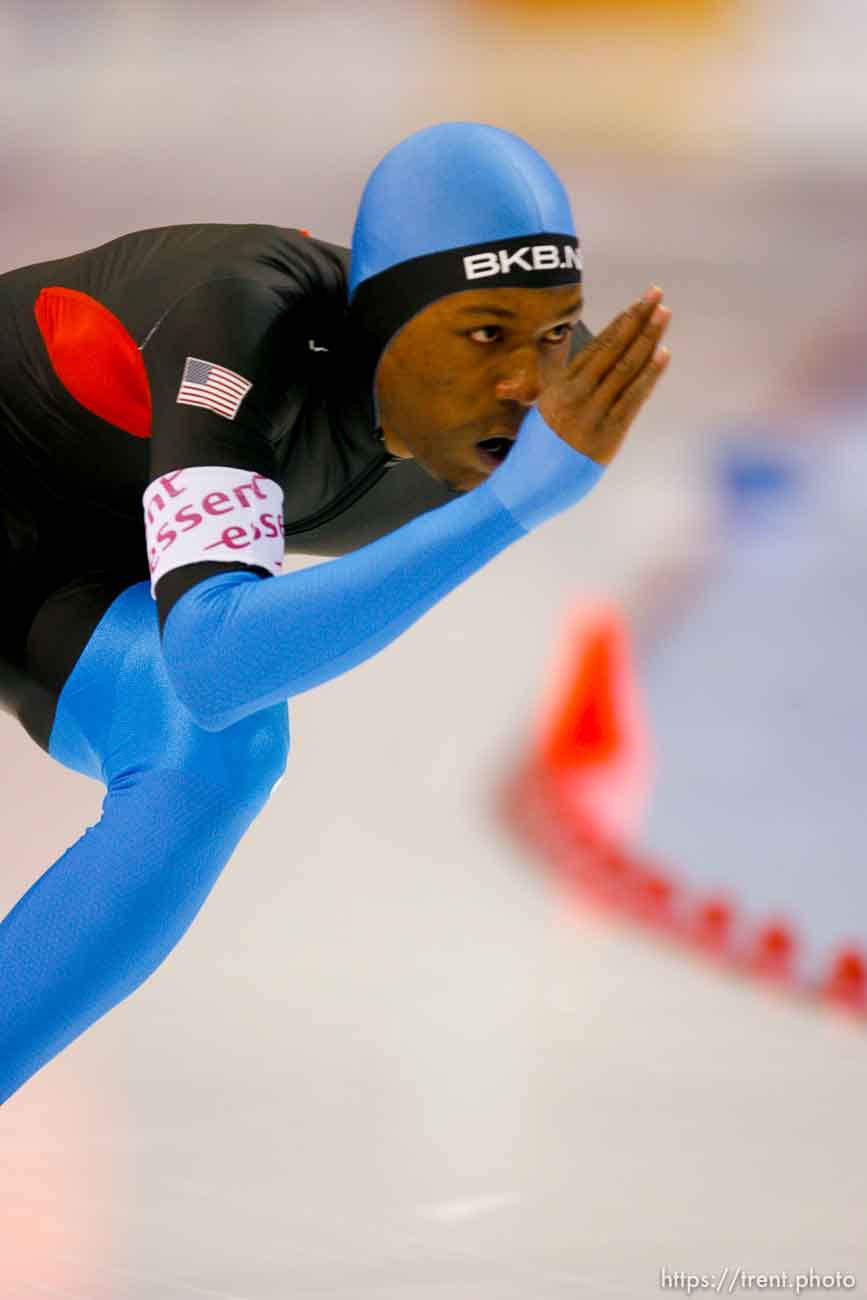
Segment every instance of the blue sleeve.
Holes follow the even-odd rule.
[[[174,689],[201,728],[220,730],[255,712],[322,683],[354,667],[387,645],[450,591],[536,525],[584,496],[603,474],[603,467],[566,445],[534,411],[526,419],[510,456],[484,483],[458,499],[428,513],[350,555],[282,577],[263,579],[251,573],[231,572],[207,578],[182,595],[169,614],[163,630],[163,653]]]

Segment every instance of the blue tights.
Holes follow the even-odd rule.
[[[186,932],[247,828],[262,809],[286,765],[289,746],[287,705],[275,705],[217,733],[201,730],[179,704],[167,676],[161,651],[156,611],[146,582],[124,590],[101,620],[61,693],[50,743],[50,754],[63,764],[103,782],[107,788],[100,819],[40,877],[0,925],[0,1102],[4,1101],[36,1071],[149,977]]]

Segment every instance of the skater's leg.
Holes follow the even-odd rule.
[[[49,750],[62,763],[103,781],[107,787],[101,817],[29,890],[0,925],[0,1103],[91,1024],[128,995],[159,966],[190,925],[244,832],[263,806],[285,766],[288,749],[287,706],[274,706],[216,734],[199,729],[190,719],[168,684],[160,651],[156,612],[146,584],[137,584],[117,598],[95,630],[60,694]]]

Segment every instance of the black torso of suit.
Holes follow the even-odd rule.
[[[384,450],[374,419],[371,367],[353,332],[346,306],[350,251],[287,229],[258,225],[188,225],[135,232],[83,253],[0,275],[0,429],[3,463],[16,476],[13,489],[39,515],[71,499],[114,522],[115,543],[122,529],[142,541],[141,495],[148,483],[167,470],[203,464],[235,465],[268,475],[283,487],[286,551],[326,555],[343,555],[454,495],[410,461],[394,463]],[[244,375],[254,385],[234,419],[176,402],[177,395],[187,357],[203,357]],[[83,404],[73,351],[78,346],[81,372],[91,365],[114,366],[113,387],[146,383],[150,400],[150,429],[130,432],[105,417],[130,409],[118,401],[113,410],[97,412]],[[138,351],[144,375],[117,366],[121,329]],[[36,321],[41,294],[43,324]]]

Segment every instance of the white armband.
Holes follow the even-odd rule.
[[[280,486],[264,476],[235,468],[216,466],[199,466],[168,472],[150,484],[143,496],[147,549],[153,595],[158,579],[175,568],[202,561],[237,561],[266,568],[274,576],[282,571],[284,548],[282,509],[284,492]]]

